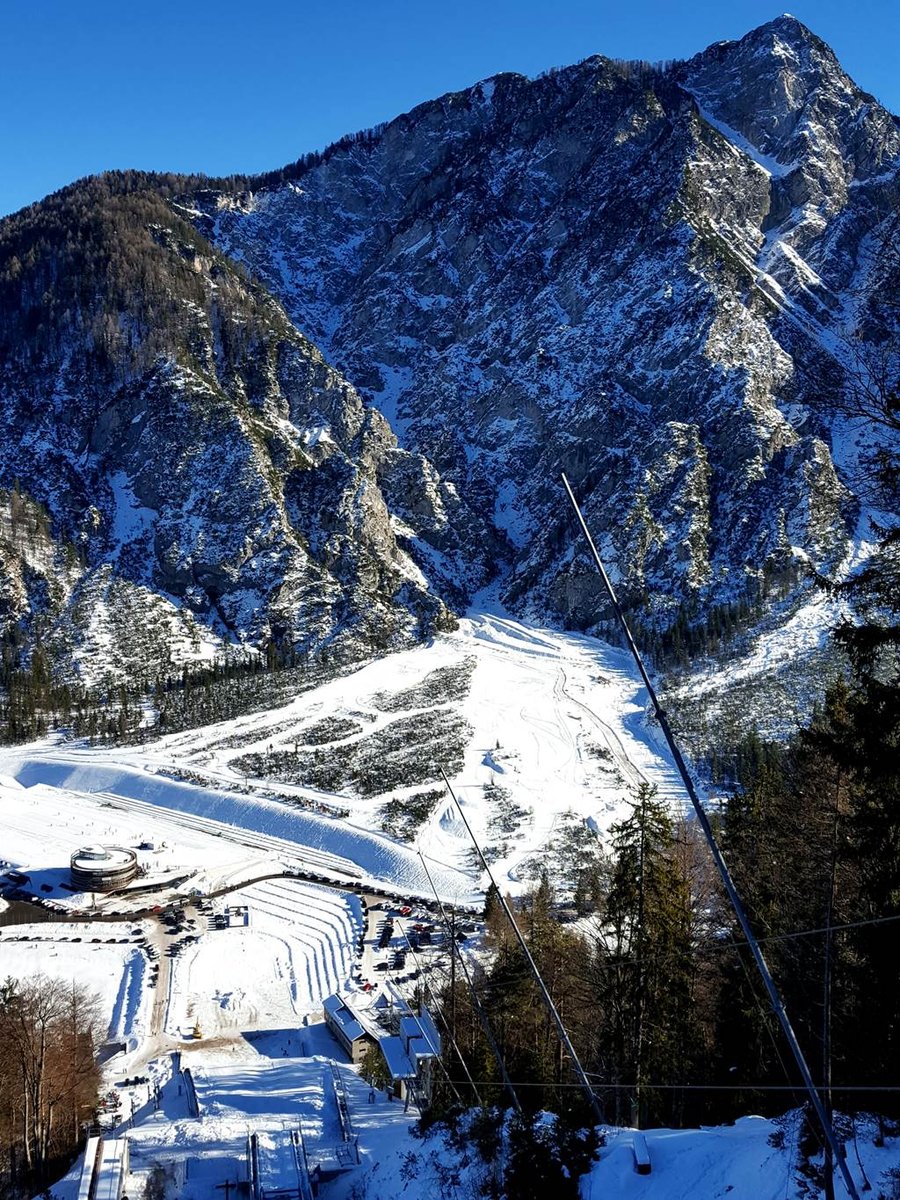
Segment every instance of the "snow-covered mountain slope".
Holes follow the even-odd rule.
[[[446,610],[405,547],[420,538],[446,594],[484,581],[491,537],[458,496],[419,455],[400,449],[389,427],[292,324],[280,304],[208,244],[166,202],[160,180],[123,176],[86,181],[0,224],[0,422],[6,447],[1,477],[11,490],[0,494],[0,553],[3,561],[2,632],[38,638],[59,664],[91,679],[109,672],[141,677],[232,643],[267,643],[315,650],[325,642],[343,641],[349,650],[402,643],[448,620]],[[459,555],[462,541],[484,549]]]
[[[83,181],[0,223],[0,424],[6,444],[0,486],[20,490],[40,526],[27,546],[0,513],[0,623],[12,643],[40,641],[70,673],[146,675],[238,643],[360,655],[427,635],[499,573],[506,605],[518,615],[579,629],[603,628],[602,598],[561,496],[559,470],[568,471],[630,609],[655,634],[682,623],[713,631],[725,603],[755,621],[776,596],[802,591],[808,571],[837,572],[866,532],[858,465],[873,429],[843,422],[847,396],[893,318],[881,299],[897,282],[885,246],[899,202],[900,124],[848,78],[829,49],[796,19],[782,16],[733,43],[716,44],[690,61],[657,68],[596,57],[533,80],[506,74],[436,100],[270,176],[225,181],[128,173]]]
[[[676,810],[685,802],[679,778],[647,714],[647,696],[627,655],[587,636],[550,631],[514,620],[487,604],[427,645],[389,655],[304,693],[284,707],[162,738],[144,747],[97,749],[47,745],[6,750],[0,756],[0,770],[30,788],[58,788],[71,797],[100,793],[154,824],[164,819],[202,832],[209,820],[236,827],[235,838],[283,857],[294,843],[297,857],[326,855],[330,871],[361,871],[366,878],[427,896],[431,888],[418,855],[422,854],[444,898],[470,902],[486,887],[463,821],[443,786],[441,770],[447,774],[498,880],[517,893],[546,866],[564,891],[574,887],[575,857],[586,866],[609,826],[627,812],[627,802],[642,781],[656,786]]]
[[[854,333],[868,325],[870,297],[880,281],[879,237],[899,197],[900,126],[846,76],[829,49],[795,19],[783,16],[734,43],[717,44],[687,63],[657,70],[598,57],[534,80],[506,74],[428,104],[255,188],[201,193],[199,225],[223,251],[248,266],[282,300],[292,317],[390,418],[408,446],[426,453],[458,490],[508,534],[512,563],[505,598],[518,609],[588,627],[598,618],[598,585],[574,543],[557,476],[563,467],[573,479],[630,603],[665,625],[684,603],[698,621],[719,601],[763,602],[774,578],[794,586],[809,564],[829,572],[843,559],[857,527],[859,481],[835,462],[832,419]]]

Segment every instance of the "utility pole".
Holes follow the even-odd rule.
[[[646,825],[646,794],[643,788],[640,792],[640,821],[638,893],[638,912],[636,946],[637,962],[637,1028],[635,1061],[636,1075],[636,1085],[632,1116],[632,1122],[635,1128],[641,1129],[642,1105],[644,1018],[645,1001],[644,990],[644,945],[645,897]]]
[[[456,1042],[457,1026],[456,979],[456,918],[455,913],[452,909],[450,913],[449,930],[451,942],[450,949],[450,956],[451,978],[450,982],[451,990],[451,1028],[453,1041]]]
[[[823,983],[822,1049],[823,1063],[823,1091],[824,1105],[829,1121],[833,1120],[832,1069],[832,971],[833,935],[831,927],[833,923],[835,898],[842,771],[838,768],[835,786],[827,902],[826,908]],[[824,1148],[825,1188],[825,1200],[835,1200],[834,1185],[834,1159],[831,1145],[827,1141]]]

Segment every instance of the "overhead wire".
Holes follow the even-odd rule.
[[[744,955],[739,955],[738,960],[743,971],[750,993],[762,1020],[762,1024],[769,1038],[774,1052],[785,1078],[791,1084],[790,1075],[772,1026],[772,1012],[766,1010],[755,986]],[[797,1091],[796,1085],[792,1084],[792,1090]]]
[[[522,1110],[514,1085],[510,1082],[503,1053],[495,1037],[485,1010],[477,993],[468,968],[461,956],[458,958],[481,1026],[499,1068],[503,1085],[509,1094],[516,1111],[521,1114]],[[433,892],[448,934],[452,939],[452,935],[444,904],[440,896],[421,850],[418,854],[430,886]],[[454,948],[451,943],[451,955]]]
[[[418,975],[422,980],[423,986],[430,994],[435,1012],[439,1016],[468,1081],[479,1107],[484,1107],[484,1103],[472,1078],[465,1058],[459,1048],[455,1033],[436,998],[427,973],[423,968],[410,940],[405,925],[405,920],[398,918],[398,922],[401,926],[401,932],[407,945],[408,951],[413,957]],[[452,1083],[447,1070],[441,1059],[441,1065],[448,1082]],[[462,1105],[462,1098],[457,1090],[453,1089]]]
[[[651,1091],[679,1091],[722,1092],[749,1091],[760,1092],[798,1092],[802,1090],[795,1084],[773,1085],[742,1081],[728,1084],[652,1083],[641,1082],[641,1088]],[[858,1094],[900,1093],[900,1085],[839,1085],[833,1085],[833,1091]],[[517,1088],[571,1089],[581,1088],[581,1084],[576,1082],[562,1082],[550,1084],[541,1081],[514,1080],[513,1085]],[[597,1082],[593,1086],[596,1091],[620,1090],[634,1091],[638,1085],[634,1083],[615,1083]],[[476,1084],[483,1086],[497,1086],[497,1080],[475,1080]]]
[[[464,824],[481,863],[522,952],[542,996],[544,1004],[557,1031],[561,1043],[581,1081],[582,1088],[599,1124],[603,1122],[603,1115],[596,1097],[591,1089],[583,1067],[545,982],[505,898],[499,888],[484,854],[445,772],[441,768],[441,774],[447,789]]]
[[[772,942],[785,941],[824,934],[831,934],[858,928],[868,927],[891,923],[900,921],[900,914],[837,924],[825,927],[817,927],[803,930],[789,931],[784,933],[767,935],[756,939],[759,944]],[[733,941],[720,943],[722,948],[748,949],[747,943],[737,942]],[[713,947],[718,948],[715,942]]]
[[[766,989],[772,1007],[788,1043],[812,1106],[852,1200],[859,1200],[859,1194],[823,1102],[813,1082],[810,1069],[765,958],[752,930],[741,899],[720,849],[708,817],[647,670],[568,479],[562,472],[561,479],[607,595],[648,694],[656,719],[680,775],[715,864]]]
[[[832,925],[828,927],[818,927],[756,937],[756,942],[761,945],[776,942],[788,941],[831,933],[842,932],[858,928],[872,927],[884,924],[900,922],[900,914]],[[704,951],[734,950],[739,951],[749,951],[750,947],[748,941],[737,941],[733,937],[726,940],[713,937],[701,944]],[[637,960],[637,954],[617,954],[613,956],[615,963],[623,963]],[[660,956],[645,954],[644,961],[653,961]]]

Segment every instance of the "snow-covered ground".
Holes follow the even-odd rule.
[[[515,804],[527,814],[518,831],[514,851],[496,869],[511,889],[517,890],[516,864],[542,849],[562,815],[569,813],[603,831],[624,812],[624,802],[642,780],[658,785],[662,793],[680,805],[683,793],[673,765],[646,717],[647,696],[628,655],[592,638],[540,628],[488,610],[463,619],[457,632],[435,638],[429,645],[377,660],[353,674],[327,683],[277,710],[165,738],[150,749],[151,761],[179,761],[220,781],[225,786],[247,780],[235,762],[253,753],[263,756],[289,753],[310,725],[324,716],[356,721],[362,732],[338,740],[342,746],[366,740],[401,716],[432,710],[433,704],[384,712],[381,697],[414,690],[436,671],[475,662],[468,690],[446,700],[444,710],[461,712],[471,727],[462,769],[449,774],[479,840],[486,840],[492,811],[483,789],[491,780],[509,791]],[[447,793],[416,838],[416,847],[433,863],[464,868],[471,857],[471,841]],[[335,793],[282,783],[277,786],[311,800],[332,801],[350,809],[352,824],[376,830],[385,793],[367,799],[348,786]],[[399,798],[441,781],[432,779],[392,790]],[[228,744],[237,732],[241,744]]]
[[[130,924],[105,922],[53,924],[48,923],[10,925],[0,930],[0,980],[19,979],[39,974],[68,983],[75,982],[85,985],[98,996],[105,1035],[109,1040],[127,1042],[136,1047],[145,1035],[150,997],[145,989],[146,957],[130,936]]]
[[[162,1164],[169,1173],[169,1195],[182,1200],[210,1200],[223,1194],[223,1183],[247,1180],[247,1137],[252,1131],[264,1136],[300,1127],[310,1164],[333,1162],[343,1139],[331,1080],[333,1066],[346,1092],[353,1133],[358,1140],[360,1163],[321,1189],[322,1197],[344,1197],[368,1176],[373,1183],[360,1195],[381,1196],[379,1178],[381,1161],[414,1144],[408,1129],[416,1116],[380,1092],[370,1104],[370,1090],[352,1066],[341,1061],[342,1052],[321,1024],[307,1028],[276,1031],[222,1047],[182,1054],[180,1065],[190,1071],[190,1084],[168,1059],[149,1064],[150,1086],[131,1089],[122,1114],[130,1113],[132,1092],[136,1110],[133,1129],[129,1132],[133,1177],[128,1186],[139,1188],[152,1166]],[[70,1183],[56,1188],[57,1200],[75,1200]]]
[[[244,1177],[248,1131],[258,1130],[272,1154],[283,1129],[299,1124],[313,1153],[328,1160],[339,1132],[333,1109],[333,1062],[346,1084],[362,1161],[327,1184],[329,1197],[435,1194],[426,1154],[448,1155],[409,1136],[415,1114],[370,1093],[319,1020],[325,995],[359,985],[374,962],[379,912],[365,921],[359,892],[379,885],[396,895],[430,896],[426,864],[442,899],[476,905],[486,881],[473,863],[469,833],[434,770],[444,727],[464,734],[447,752],[450,781],[480,842],[503,844],[493,869],[511,891],[527,886],[519,868],[542,853],[561,828],[579,824],[603,838],[641,782],[655,784],[676,810],[684,804],[680,780],[647,715],[647,697],[626,654],[590,638],[537,628],[485,607],[427,645],[368,663],[273,710],[170,736],[142,747],[106,749],[47,742],[0,752],[0,823],[4,829],[2,869],[27,875],[33,893],[78,914],[78,922],[9,926],[0,931],[0,977],[40,972],[80,980],[100,993],[111,1034],[129,1045],[107,1068],[109,1084],[138,1069],[151,1081],[125,1089],[121,1116],[129,1119],[135,1187],[156,1162],[172,1169],[169,1192],[186,1200],[212,1200],[226,1181]],[[731,1130],[651,1135],[655,1166],[651,1181],[632,1179],[626,1133],[612,1136],[583,1195],[600,1194],[717,1195],[763,1169],[779,1180],[771,1193],[782,1195],[790,1170],[768,1144],[769,1122],[749,1122]],[[329,791],[284,777],[307,737],[322,761],[383,734],[404,721],[403,769],[430,755],[428,772],[383,793],[359,787],[356,767]],[[98,842],[134,847],[144,873],[134,886],[159,881],[162,891],[90,897],[65,889],[69,856],[83,844]],[[435,806],[405,843],[382,831],[384,805],[431,790]],[[161,905],[184,905],[178,930],[148,913],[139,944],[130,932],[136,922],[109,920],[114,912],[144,912],[157,896]],[[503,789],[512,824],[497,838],[497,787]],[[290,877],[291,872],[317,873],[344,883],[331,889]],[[411,1174],[411,1156],[425,1153],[422,1169]],[[687,1179],[710,1182],[688,1191]],[[406,972],[421,966],[412,953]]]
[[[55,780],[64,778],[66,769],[42,756],[48,751],[41,749],[40,766],[33,774],[45,773],[51,783],[26,786],[8,774],[0,776],[0,823],[3,829],[3,863],[29,875],[31,891],[48,894],[58,906],[78,910],[91,908],[92,897],[85,893],[68,891],[61,886],[69,880],[69,858],[79,847],[96,843],[149,848],[138,851],[138,860],[151,879],[198,874],[200,883],[205,883],[210,890],[236,876],[257,877],[272,868],[266,856],[216,835],[216,830],[168,823],[164,814],[156,820],[155,812],[129,808],[119,798],[58,785]],[[27,750],[20,763],[13,755],[8,765],[30,779]],[[128,907],[123,900],[117,897],[114,907]],[[95,897],[102,906],[103,897]]]
[[[652,1165],[650,1175],[639,1175],[635,1169],[633,1129],[610,1127],[603,1129],[604,1141],[593,1167],[581,1180],[581,1200],[718,1200],[726,1196],[731,1200],[811,1200],[824,1194],[803,1171],[806,1164],[799,1146],[801,1129],[797,1111],[775,1121],[750,1115],[726,1126],[705,1126],[699,1129],[653,1129],[642,1133]],[[484,1186],[489,1170],[471,1153],[465,1162],[452,1155],[436,1136],[421,1142],[385,1148],[374,1188],[362,1195],[384,1197],[401,1194],[413,1200],[439,1195],[454,1199],[489,1194]],[[900,1141],[891,1137],[876,1145],[876,1122],[858,1119],[854,1138],[848,1142],[848,1163],[859,1193],[883,1197],[895,1195],[891,1173],[900,1165]],[[835,1178],[835,1200],[846,1200],[848,1194],[839,1174]],[[446,1185],[451,1172],[457,1175],[456,1187]],[[809,1165],[821,1168],[821,1155]],[[348,1196],[346,1189],[328,1195]]]
[[[214,1051],[182,1055],[180,1066],[189,1070],[190,1082],[174,1059],[149,1064],[149,1083],[122,1090],[123,1129],[128,1129],[132,1175],[127,1186],[139,1190],[154,1165],[167,1171],[169,1191],[181,1200],[211,1200],[222,1193],[225,1184],[247,1179],[247,1134],[270,1134],[301,1127],[310,1163],[331,1162],[342,1138],[331,1081],[333,1063],[344,1088],[360,1159],[322,1185],[318,1194],[328,1200],[382,1200],[394,1196],[423,1200],[439,1195],[454,1200],[481,1195],[490,1170],[472,1151],[464,1156],[434,1131],[423,1140],[410,1134],[415,1114],[369,1090],[354,1068],[334,1061],[340,1054],[322,1025],[296,1031],[279,1031]],[[823,1193],[812,1184],[801,1153],[799,1113],[775,1120],[749,1116],[728,1125],[676,1130],[656,1129],[643,1132],[652,1167],[650,1175],[638,1175],[634,1166],[633,1130],[607,1127],[595,1165],[581,1180],[581,1199],[645,1200],[809,1200]],[[858,1118],[848,1148],[848,1165],[861,1195],[893,1196],[892,1175],[900,1164],[900,1141],[891,1137],[876,1145],[876,1123]],[[55,1200],[76,1200],[76,1171],[53,1189]],[[840,1176],[835,1176],[835,1200],[846,1200],[847,1193]]]
[[[624,814],[625,804],[642,781],[653,784],[678,807],[683,803],[683,788],[659,736],[647,722],[647,695],[627,654],[589,637],[540,629],[495,614],[485,613],[469,617],[449,644],[475,657],[477,664],[464,710],[474,729],[462,770],[452,782],[480,841],[488,841],[491,811],[483,786],[491,781],[510,791],[513,801],[530,815],[521,826],[512,852],[493,869],[504,886],[516,891],[518,863],[543,849],[561,818],[570,814],[602,832]],[[424,853],[436,861],[459,861],[471,846],[452,801],[442,803],[417,840]]]
[[[165,766],[151,752],[141,757],[135,752],[108,751],[35,746],[0,752],[0,765],[13,780],[0,781],[0,807],[9,812],[12,835],[6,845],[6,860],[36,877],[35,868],[42,869],[41,880],[56,886],[67,875],[69,854],[88,842],[136,844],[150,839],[155,849],[139,856],[150,872],[169,866],[202,873],[210,886],[221,884],[223,870],[229,877],[238,864],[283,864],[349,881],[385,882],[399,889],[428,890],[428,884],[415,852],[389,838],[344,821],[311,813],[263,797],[237,795],[224,784],[215,789],[176,781],[154,773]],[[459,871],[435,867],[435,877],[446,898],[463,901],[474,898],[473,880]],[[59,814],[59,824],[43,825],[50,814]],[[22,854],[16,848],[25,841],[31,847]]]
[[[363,927],[359,898],[286,879],[268,881],[229,893],[228,909],[247,906],[247,924],[233,919],[227,928],[210,930],[180,953],[173,966],[166,1030],[174,1037],[189,1037],[198,1022],[204,1036],[215,1038],[229,1032],[293,1027],[306,1015],[321,1013],[323,998],[350,985],[355,959],[354,944]]]
[[[491,842],[495,802],[484,789],[491,781],[507,791],[517,826],[504,837],[495,871],[513,892],[521,887],[518,865],[542,851],[562,821],[584,822],[601,834],[623,814],[625,803],[642,780],[654,784],[677,806],[683,802],[681,784],[656,729],[647,720],[647,695],[627,654],[592,638],[535,627],[486,609],[461,621],[459,629],[414,649],[382,658],[303,694],[277,709],[176,734],[139,748],[99,749],[43,744],[0,753],[0,770],[28,789],[28,805],[38,823],[51,825],[56,866],[63,870],[76,841],[114,840],[126,831],[156,831],[166,841],[191,845],[195,834],[217,822],[233,827],[226,837],[267,857],[273,853],[298,865],[429,895],[431,888],[418,854],[424,855],[443,898],[472,903],[486,881],[473,874],[471,842],[459,814],[433,768],[410,782],[374,795],[361,795],[351,776],[332,792],[281,778],[267,764],[289,762],[309,730],[325,721],[335,722],[336,738],[315,747],[319,755],[376,744],[371,740],[400,721],[412,722],[405,736],[414,774],[416,721],[466,720],[468,727],[459,768],[447,771],[479,841]],[[391,798],[402,801],[424,789],[437,796],[436,806],[415,834],[415,844],[404,844],[382,832],[383,806]],[[463,682],[429,697],[429,681],[456,668]],[[105,822],[87,818],[87,807],[99,793]],[[37,843],[42,867],[50,871],[49,846]],[[272,791],[325,811],[287,804]],[[323,814],[337,806],[350,814],[346,819]],[[9,790],[0,783],[0,803],[9,803]],[[247,756],[259,773],[247,778]]]

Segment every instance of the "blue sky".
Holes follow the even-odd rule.
[[[746,0],[680,2],[676,0],[452,0],[443,4],[427,0],[330,0],[77,0],[3,0],[0,19],[0,214],[10,212],[81,176],[110,168],[134,167],[211,173],[250,172],[277,167],[348,132],[391,118],[419,102],[506,69],[532,74],[595,54],[652,60],[688,56],[715,40],[737,37],[781,12],[779,5]],[[851,76],[895,112],[900,111],[897,47],[900,42],[900,3],[889,0],[799,0],[787,0],[791,12],[832,45]]]

